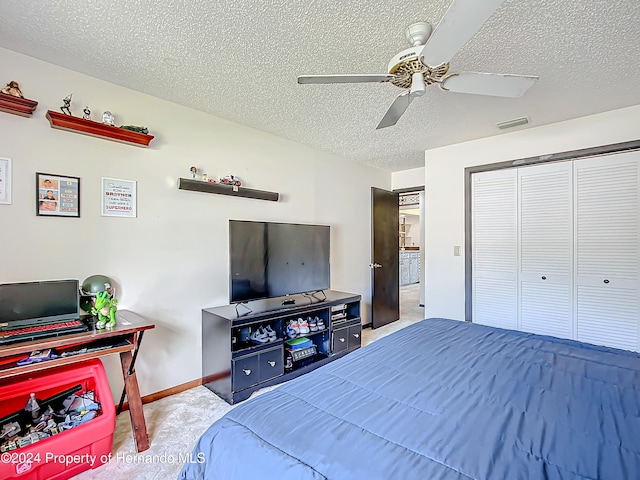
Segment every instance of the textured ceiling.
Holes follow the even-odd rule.
[[[425,149],[503,133],[495,123],[527,115],[532,123],[523,129],[632,105],[640,104],[640,0],[506,0],[451,62],[451,70],[538,75],[541,79],[522,97],[514,99],[444,92],[436,86],[429,87],[425,95],[415,100],[396,126],[379,130],[374,129],[395,97],[402,91],[390,84],[298,85],[296,79],[299,74],[385,73],[389,59],[408,46],[404,38],[405,27],[417,21],[427,21],[436,26],[451,0],[400,1],[396,0],[337,1],[333,0],[224,0],[213,2],[206,0],[52,0],[0,1],[0,46],[211,114],[388,171],[394,171],[423,166]],[[7,71],[3,83],[12,79]]]

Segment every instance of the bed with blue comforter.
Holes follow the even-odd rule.
[[[467,480],[472,479],[598,479],[629,480],[640,479],[640,354],[572,341],[442,319],[428,319],[412,325],[262,395],[242,403],[212,425],[197,442],[192,456],[205,461],[184,466],[180,479],[278,479],[282,480],[329,479]]]

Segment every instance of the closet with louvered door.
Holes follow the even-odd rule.
[[[519,329],[534,333],[569,338],[573,338],[573,297],[572,293],[573,273],[573,225],[572,166],[571,162],[562,162],[518,168],[519,222],[519,264],[518,273],[519,301]]]
[[[639,173],[640,152],[630,152],[612,156],[574,161],[574,198],[576,238],[575,247],[575,267],[576,336],[578,340],[626,349],[640,351],[640,311],[639,306],[640,286],[640,177]]]
[[[640,150],[601,156],[474,173],[471,177],[471,319],[476,323],[554,336],[630,350],[640,351]]]
[[[517,329],[517,249],[517,171],[512,169],[475,173],[472,178],[472,269],[472,289],[474,293],[472,299],[473,322],[480,324],[509,329]]]

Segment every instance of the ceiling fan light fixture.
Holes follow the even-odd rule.
[[[502,122],[500,122],[496,124],[499,129],[506,129],[518,126],[525,125],[530,123],[530,121],[529,117],[525,116],[526,117],[521,117]]]
[[[412,80],[410,94],[412,97],[416,97],[424,95],[426,90],[426,86],[423,72],[416,72],[412,74]]]

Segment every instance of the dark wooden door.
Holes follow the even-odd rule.
[[[399,197],[398,193],[372,187],[372,260],[370,265],[372,284],[372,312],[371,316],[372,328],[376,328],[390,323],[399,319]]]

